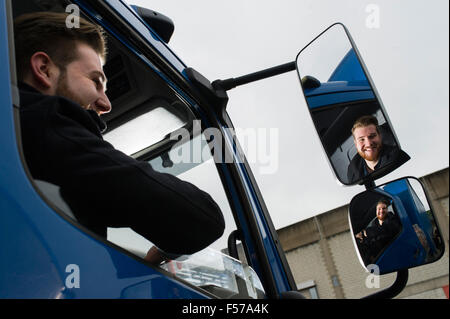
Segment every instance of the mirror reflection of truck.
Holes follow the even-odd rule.
[[[184,256],[156,267],[145,262],[143,257],[150,243],[126,230],[111,229],[106,240],[79,224],[70,214],[70,209],[58,196],[58,187],[34,179],[29,173],[22,153],[20,136],[17,132],[20,105],[15,74],[12,33],[12,21],[18,14],[46,9],[63,12],[68,1],[51,1],[8,0],[0,2],[1,20],[8,22],[0,26],[0,65],[8,68],[0,72],[3,85],[0,95],[3,105],[11,105],[0,110],[1,127],[0,144],[5,148],[0,158],[0,164],[6,173],[0,181],[0,201],[3,205],[0,225],[2,262],[0,269],[0,297],[5,298],[226,298],[304,298],[299,293],[261,193],[237,139],[229,133],[233,126],[226,109],[229,89],[295,70],[302,76],[301,65],[304,49],[295,61],[244,76],[211,82],[194,69],[186,66],[167,46],[173,31],[172,21],[160,14],[112,0],[72,0],[85,17],[102,26],[108,33],[110,54],[104,68],[109,80],[109,97],[113,104],[113,112],[104,116],[109,128],[104,137],[115,146],[136,159],[149,162],[156,170],[200,183],[215,197],[222,199],[227,226],[224,236],[210,247],[191,256]],[[396,146],[400,145],[354,44],[341,34],[339,38],[346,54],[330,56],[337,62],[330,70],[335,72],[330,81],[317,82],[317,100],[321,100],[321,95],[337,99],[331,104],[326,98],[310,109],[339,109],[344,104],[358,104],[364,95],[360,108],[350,106],[335,119],[346,118],[349,124],[363,110],[377,116],[387,125]],[[419,201],[409,206],[410,198],[401,196],[386,185],[380,192],[388,193],[402,221],[402,232],[395,243],[383,251],[377,262],[385,273],[393,271],[404,272],[408,268],[439,259],[443,250],[427,259],[421,249],[411,263],[406,264],[394,259],[389,251],[406,247],[413,234],[407,223],[409,219],[420,244],[430,242],[429,227],[410,216],[423,216]],[[374,191],[374,180],[389,173],[410,158],[405,156],[402,161],[389,165],[361,180],[347,182],[331,160],[336,177],[345,185],[364,183],[369,191]],[[350,135],[347,123],[344,133],[339,132],[339,123],[331,123],[326,115],[327,128],[347,137],[334,140],[325,140],[322,130],[317,129],[327,155],[332,156],[337,144],[348,141]],[[358,69],[354,62],[360,62],[366,79],[357,86],[342,82],[342,77]],[[179,150],[192,150],[199,144],[204,151],[199,161],[176,161]],[[396,281],[393,286],[371,297],[394,297],[406,285],[406,281]],[[80,269],[83,277],[80,286],[68,285],[68,269]],[[223,158],[232,158],[232,162],[218,161],[211,151],[220,142]],[[303,87],[307,103],[311,103],[313,95],[304,81]],[[220,132],[220,136],[204,136],[213,128]],[[138,122],[156,129],[141,131]],[[322,123],[314,115],[313,120],[318,129]],[[202,122],[200,131],[195,130],[197,121]],[[321,34],[327,36],[337,29],[331,29]],[[307,47],[320,42],[318,37]],[[434,239],[441,237],[438,228]],[[318,55],[311,54],[312,63]],[[26,284],[33,281],[33,288]],[[306,74],[317,76],[315,72]]]
[[[366,181],[379,178],[389,173],[409,160],[409,156],[402,150],[386,112],[374,86],[370,82],[370,77],[366,71],[363,62],[358,56],[357,49],[344,26],[336,23],[327,29],[299,53],[297,60],[298,71],[302,76],[301,82],[310,113],[328,158],[338,180],[345,185],[362,184]],[[356,138],[352,132],[352,127],[364,116],[374,116],[377,122],[377,130],[381,138],[379,160],[375,170],[371,170],[361,161],[355,143]]]
[[[349,208],[349,219],[354,235],[367,228],[377,221],[375,214],[375,207],[380,200],[386,200],[390,203],[389,212],[396,219],[399,226],[390,240],[381,247],[372,258],[363,250],[371,248],[362,244],[362,240],[354,239],[360,253],[362,264],[366,267],[371,264],[378,265],[380,274],[390,273],[405,268],[410,268],[434,262],[442,257],[445,247],[435,219],[428,205],[426,194],[418,180],[411,178],[394,181],[359,194],[352,199]],[[417,194],[421,195],[421,199]]]

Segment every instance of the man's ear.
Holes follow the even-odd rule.
[[[59,75],[59,70],[48,55],[44,52],[35,52],[30,59],[30,70],[31,80],[35,86],[36,85],[39,90],[46,92],[52,92],[55,88]]]

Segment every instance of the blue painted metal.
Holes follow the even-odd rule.
[[[354,49],[352,47],[340,63],[336,68],[333,73],[328,80],[328,82],[344,81],[353,82],[368,82],[366,75],[363,69]]]
[[[432,251],[436,250],[433,240],[428,235],[432,233],[431,224],[423,204],[417,196],[407,179],[401,179],[388,184],[382,188],[385,190],[379,192],[392,198],[397,212],[402,224],[402,232],[396,239],[383,253],[379,258],[376,263],[385,274],[399,269],[409,268],[422,265],[426,262],[427,253],[420,242],[414,229],[412,224],[417,224],[423,230],[427,237],[428,242]]]
[[[346,55],[336,68],[330,77],[327,82],[322,83],[318,88],[306,89],[304,91],[310,109],[342,103],[346,103],[358,101],[370,100],[374,100],[375,96],[371,86],[362,68],[354,49],[351,49]]]
[[[434,251],[436,248],[432,239],[429,235],[433,233],[433,228],[430,219],[431,218],[428,211],[426,210],[424,205],[415,192],[408,179],[403,179],[386,185],[385,189],[399,197],[401,199],[412,225],[418,225],[424,232],[431,249]],[[416,234],[413,231],[412,234]]]
[[[371,89],[358,91],[354,90],[348,90],[348,88],[344,86],[342,91],[326,92],[320,93],[318,92],[318,88],[314,90],[320,94],[312,95],[307,96],[308,105],[310,109],[320,108],[320,107],[338,104],[342,103],[346,103],[360,101],[374,100],[375,97]]]

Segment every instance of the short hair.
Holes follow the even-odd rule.
[[[106,38],[104,30],[99,26],[92,23],[81,17],[79,20],[79,27],[68,28],[66,22],[68,15],[67,13],[45,12],[35,12],[22,15],[14,20],[14,33],[17,73],[19,80],[23,80],[30,68],[30,59],[33,54],[37,52],[42,51],[49,55],[53,62],[64,72],[67,65],[78,58],[77,45],[81,43],[87,44],[99,54],[104,61],[106,58]]]
[[[386,205],[386,207],[389,207],[390,203],[388,200],[384,199],[380,199],[380,201],[379,199],[376,206],[378,206],[380,203]]]
[[[356,128],[362,127],[366,127],[370,125],[374,125],[375,126],[378,133],[379,133],[378,125],[379,127],[378,121],[376,117],[371,115],[366,115],[357,119],[354,124],[351,131],[353,136],[353,134]]]

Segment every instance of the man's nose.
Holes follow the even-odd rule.
[[[103,114],[108,113],[111,111],[112,107],[111,103],[105,93],[104,96],[100,97],[95,103],[95,107],[94,105],[95,110],[99,115]]]

